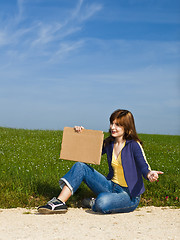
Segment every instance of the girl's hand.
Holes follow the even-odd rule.
[[[81,133],[80,132],[85,128],[83,126],[75,126],[74,128],[75,132]]]
[[[159,174],[163,174],[163,172],[161,171],[151,171],[147,174],[147,178],[148,178],[150,182],[153,182],[158,180]]]

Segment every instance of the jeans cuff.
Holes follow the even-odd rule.
[[[59,181],[59,183],[61,190],[66,184],[71,191],[73,196],[73,189],[69,182],[64,178],[61,178]]]

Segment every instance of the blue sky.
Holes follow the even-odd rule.
[[[129,109],[135,117],[136,126],[138,133],[161,134],[180,134],[180,55],[180,0],[16,0],[0,1],[0,126],[9,127],[35,129],[62,129],[66,126],[82,125],[86,128],[107,131],[109,127],[109,115],[118,108]]]

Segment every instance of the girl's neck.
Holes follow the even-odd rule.
[[[115,139],[115,143],[119,145],[120,144],[122,144],[126,141],[122,138],[124,137],[118,137],[116,138]]]

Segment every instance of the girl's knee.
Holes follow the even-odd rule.
[[[128,201],[128,199],[115,199],[115,196],[112,196],[112,193],[102,193],[100,194],[99,194],[95,202],[95,206],[93,208],[96,210],[94,211],[100,212],[105,214],[114,213],[123,213],[130,212],[134,211],[137,207],[139,203],[139,201],[131,202]]]
[[[74,167],[83,168],[86,164],[82,162],[81,162],[77,162],[73,165]]]
[[[99,194],[95,202],[95,208],[97,212],[100,212],[105,214],[110,213],[112,212],[109,210],[110,205],[109,207],[110,204],[108,194],[104,193],[100,193],[102,194]]]
[[[84,170],[85,171],[90,169],[94,171],[94,169],[92,167],[85,163],[81,162],[76,162],[73,166],[77,168],[79,168],[79,170]]]

